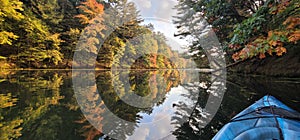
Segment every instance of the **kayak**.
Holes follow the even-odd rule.
[[[230,122],[225,125],[213,138],[215,140],[255,140],[264,139],[275,140],[273,139],[282,140],[300,140],[300,113],[292,109],[281,102],[274,97],[269,95],[267,95],[262,98],[232,118]]]

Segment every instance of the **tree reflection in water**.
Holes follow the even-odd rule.
[[[297,110],[300,102],[299,91],[299,79],[276,78],[264,77],[244,77],[240,75],[228,75],[227,89],[221,105],[215,116],[204,128],[200,125],[202,121],[205,122],[205,117],[210,114],[204,109],[208,101],[210,93],[209,87],[213,87],[213,81],[210,80],[212,75],[200,74],[196,72],[186,71],[176,71],[142,71],[138,72],[114,71],[98,71],[94,77],[89,77],[88,73],[83,71],[78,73],[85,75],[87,80],[94,79],[96,84],[86,83],[79,88],[88,94],[80,95],[85,102],[92,105],[85,106],[84,115],[77,104],[81,101],[76,99],[74,95],[71,72],[67,71],[22,71],[0,72],[0,139],[72,139],[96,139],[103,138],[110,139],[100,132],[105,128],[113,130],[111,133],[123,139],[130,138],[144,138],[152,139],[164,137],[168,139],[211,139],[215,133],[236,114],[263,96],[268,93],[283,101],[286,104]],[[149,107],[134,107],[122,101],[131,94],[135,94],[141,97],[145,97],[145,103]],[[112,116],[108,113],[108,109],[120,118],[127,121],[109,121]],[[156,127],[146,124],[152,121],[156,121]],[[99,123],[95,125],[90,123],[92,120]],[[186,100],[178,101],[178,98]]]
[[[83,90],[82,94],[77,97],[79,104],[84,105],[81,106],[86,118],[93,124],[97,124],[96,128],[100,130],[105,126],[105,130],[109,130],[109,135],[123,139],[131,135],[136,128],[138,123],[142,118],[141,113],[151,114],[153,106],[160,106],[164,102],[166,93],[170,91],[172,87],[178,86],[180,82],[179,79],[179,71],[173,70],[167,70],[163,71],[119,71],[115,72],[109,71],[102,71],[96,74],[96,85],[82,85],[79,90]],[[127,100],[131,102],[137,102],[135,101],[130,101],[132,94],[136,94],[142,97],[147,97],[142,101],[143,105],[147,105],[147,107],[142,108],[130,106],[122,100]],[[111,116],[114,115],[119,118],[113,120],[111,119],[115,116]],[[99,101],[99,96],[101,98]],[[128,85],[130,86],[123,86]]]

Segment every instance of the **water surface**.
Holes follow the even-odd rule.
[[[170,70],[144,71],[97,71],[90,76],[90,72],[84,71],[77,72],[72,75],[72,71],[46,71],[39,70],[35,71],[0,71],[0,139],[53,139],[57,140],[76,139],[108,139],[109,137],[101,132],[109,131],[110,135],[122,139],[211,139],[220,128],[229,121],[232,117],[251,104],[263,96],[267,94],[273,95],[289,106],[299,111],[300,99],[300,78],[280,78],[257,76],[227,75],[226,86],[226,91],[222,97],[221,103],[217,111],[212,120],[208,119],[209,114],[205,109],[211,96],[221,96],[212,90],[215,82],[210,74],[199,73],[199,71]],[[79,76],[84,83],[73,88],[74,77]]]

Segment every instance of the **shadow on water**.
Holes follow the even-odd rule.
[[[161,71],[97,71],[93,78],[97,84],[91,84],[87,83],[78,88],[88,94],[82,94],[80,100],[74,94],[71,71],[12,71],[0,72],[0,139],[87,139],[89,140],[103,138],[110,139],[101,133],[102,132],[109,130],[121,139],[155,139],[159,138],[174,139],[211,139],[223,125],[227,123],[232,117],[263,96],[267,94],[273,95],[289,106],[296,110],[300,111],[300,97],[299,93],[300,87],[300,79],[294,79],[254,76],[232,75],[227,75],[226,91],[219,110],[209,124],[203,128],[196,124],[206,116],[204,109],[209,97],[208,87],[211,86],[210,75],[196,72],[175,70],[165,70]],[[108,111],[125,121],[111,121],[111,115]],[[157,121],[156,125],[146,125],[148,122]],[[83,101],[86,105],[82,114],[82,103]],[[77,74],[87,74],[89,73],[81,72]],[[137,102],[141,97],[143,102]],[[132,97],[137,94],[137,99]],[[92,122],[97,122],[96,125]]]

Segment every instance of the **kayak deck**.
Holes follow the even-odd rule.
[[[234,139],[238,140],[265,139],[294,139],[292,140],[300,139],[300,114],[294,110],[290,108],[278,100],[274,96],[266,95],[255,103],[250,106],[241,112],[237,115],[217,133],[213,139],[218,140],[230,140]]]

